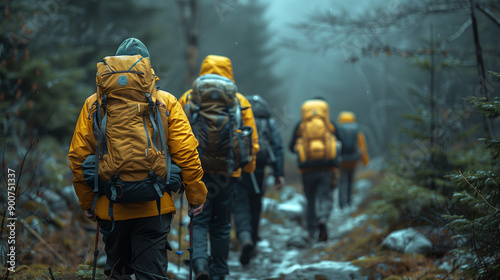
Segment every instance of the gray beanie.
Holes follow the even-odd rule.
[[[125,40],[124,40],[118,48],[116,52],[116,55],[141,55],[142,57],[146,57],[150,58],[150,55],[148,50],[144,44],[138,39],[134,38],[129,38]]]

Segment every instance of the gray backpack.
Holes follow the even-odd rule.
[[[342,123],[337,125],[337,131],[338,139],[341,141],[342,145],[341,153],[342,157],[342,162],[350,162],[357,161],[361,159],[361,152],[358,145],[358,140],[359,128],[358,124],[354,123]]]

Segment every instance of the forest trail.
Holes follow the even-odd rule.
[[[246,267],[242,267],[239,261],[240,252],[231,250],[229,256],[230,275],[227,280],[280,279],[284,275],[290,275],[284,279],[293,279],[294,272],[304,270],[315,271],[311,268],[320,269],[325,268],[335,270],[333,266],[338,265],[338,269],[348,271],[354,269],[349,262],[322,262],[322,258],[327,254],[324,249],[331,247],[355,227],[363,223],[365,215],[351,217],[352,213],[356,211],[358,206],[362,201],[364,191],[372,185],[367,179],[356,182],[352,205],[346,209],[340,209],[337,202],[338,188],[334,193],[334,205],[328,225],[329,240],[325,242],[312,241],[308,243],[305,227],[294,220],[285,220],[284,224],[272,223],[265,219],[261,221],[260,231],[261,241],[257,246],[258,254]],[[341,275],[335,279],[344,279]]]
[[[240,251],[238,250],[236,242],[232,242],[228,262],[230,273],[226,280],[280,279],[308,279],[303,274],[312,273],[313,280],[315,271],[327,271],[331,273],[338,273],[334,279],[349,279],[353,276],[357,279],[363,279],[357,268],[349,262],[342,262],[322,261],[327,253],[325,249],[330,248],[356,227],[362,226],[367,217],[365,214],[351,218],[351,214],[355,212],[368,190],[373,184],[370,180],[364,179],[356,181],[353,193],[353,204],[346,209],[340,209],[337,202],[338,188],[334,192],[334,205],[328,225],[329,240],[325,242],[309,241],[307,232],[299,219],[284,218],[281,222],[272,222],[266,217],[278,213],[268,213],[278,211],[272,204],[272,199],[263,202],[263,217],[260,224],[260,233],[261,240],[256,247],[257,255],[243,268],[239,261]],[[176,261],[177,257],[170,257],[169,271],[176,275],[176,279],[188,279],[188,269],[183,267],[178,271],[177,264],[171,263]],[[298,191],[294,196],[303,196]],[[287,192],[294,188],[289,186]],[[295,278],[299,274],[304,276]]]

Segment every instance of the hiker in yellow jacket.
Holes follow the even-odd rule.
[[[337,135],[342,144],[342,160],[340,164],[340,176],[339,199],[339,206],[342,208],[351,204],[351,197],[354,173],[360,161],[362,161],[365,166],[369,164],[370,158],[367,149],[365,137],[355,120],[355,113],[348,111],[341,111],[338,116],[337,124],[338,131]]]
[[[328,240],[328,224],[333,206],[333,191],[336,186],[337,168],[339,163],[338,146],[335,125],[329,120],[329,107],[326,101],[321,97],[316,97],[304,102],[301,108],[301,112],[302,120],[297,125],[293,133],[289,146],[290,151],[297,154],[300,172],[302,172],[303,190],[307,200],[306,213],[307,230],[309,234],[310,242],[314,239],[317,231],[319,232],[317,240],[321,242]]]
[[[231,218],[237,184],[242,172],[252,173],[256,165],[256,155],[259,151],[258,138],[251,105],[245,97],[236,91],[234,87],[234,81],[231,60],[226,57],[214,55],[208,55],[201,64],[200,77],[193,83],[193,89],[187,91],[179,100],[190,120],[196,136],[200,142],[199,151],[205,175],[203,179],[209,191],[203,213],[193,219],[193,261],[192,265],[197,279],[224,279],[229,272],[227,262],[229,249]],[[226,171],[226,163],[232,160],[232,156],[225,156],[227,147],[229,140],[225,138],[229,130],[233,131],[234,123],[228,120],[234,119],[239,127],[238,118],[241,118],[241,128],[251,128],[251,140],[252,146],[248,147],[251,159],[249,163],[233,171],[231,167]],[[214,87],[210,90],[203,91],[204,85],[212,83],[222,82],[224,86]],[[210,234],[210,257],[208,253],[208,245],[207,234]],[[215,157],[212,155],[218,152],[223,154]],[[219,147],[224,147],[217,150],[209,147]],[[222,91],[224,87],[227,91],[227,95]],[[209,258],[213,259],[209,266]],[[207,94],[198,94],[202,91]]]
[[[115,76],[109,92],[102,92],[103,96],[114,93],[116,98],[108,101],[110,106],[116,106],[123,102],[130,102],[124,97],[139,84],[135,79],[147,73],[150,92],[135,91],[144,94],[144,103],[138,102],[133,106],[126,107],[127,112],[137,113],[144,122],[139,124],[147,130],[140,132],[146,136],[128,133],[127,129],[137,124],[129,123],[122,133],[116,130],[124,129],[116,125],[112,126],[109,122],[116,122],[104,106],[106,101],[96,102],[99,94],[94,94],[85,101],[78,120],[68,154],[71,168],[74,176],[73,183],[81,208],[90,220],[99,219],[105,245],[107,259],[104,273],[114,279],[131,279],[130,274],[135,274],[136,279],[168,279],[166,273],[168,265],[166,250],[170,247],[167,238],[175,208],[173,201],[167,190],[160,188],[157,201],[111,204],[107,196],[96,194],[84,175],[84,161],[102,151],[104,160],[99,160],[99,177],[94,180],[112,180],[104,176],[108,172],[119,174],[118,180],[148,180],[152,175],[163,175],[155,178],[157,185],[158,181],[166,179],[165,175],[168,165],[165,159],[158,161],[154,173],[138,172],[146,159],[151,159],[153,153],[161,158],[159,149],[171,156],[172,165],[178,165],[187,198],[196,215],[201,214],[208,190],[202,181],[203,172],[196,148],[198,144],[181,106],[174,96],[167,92],[155,88],[156,77],[149,61],[149,51],[139,39],[129,38],[122,43],[116,52],[116,56],[103,59],[103,67],[110,70],[109,77]],[[135,142],[147,139],[148,145],[137,150],[141,156],[132,157],[129,162],[124,162],[120,170],[107,170],[113,163],[105,166],[104,162],[112,156],[117,162],[132,154]],[[138,61],[125,71],[114,71],[114,65],[108,65],[108,61],[126,62],[133,59]],[[153,127],[154,118],[145,120],[148,112],[151,117],[156,106],[158,118],[162,119],[160,127]],[[94,118],[98,110],[100,114],[109,114],[107,127],[105,122],[97,122]],[[95,133],[99,124],[104,131],[103,144],[96,139]],[[164,129],[166,139],[159,144],[156,138],[158,129]],[[125,152],[111,155],[111,151],[121,150]],[[120,91],[120,87],[129,87],[128,92]],[[140,65],[142,71],[137,71],[132,68]],[[116,189],[126,189],[118,185],[112,185]],[[148,134],[146,123],[152,127]],[[105,110],[99,110],[99,103]],[[106,154],[105,149],[109,149],[110,154]],[[146,98],[151,101],[148,106]],[[153,147],[155,140],[158,145]],[[118,114],[118,109],[112,113]],[[96,77],[97,81],[103,77]]]

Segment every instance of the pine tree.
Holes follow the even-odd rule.
[[[17,118],[13,122],[17,125],[23,122],[34,137],[44,133],[60,140],[68,140],[73,128],[73,117],[80,110],[72,105],[73,99],[79,96],[85,89],[84,85],[79,84],[85,73],[78,65],[78,59],[88,50],[70,47],[67,42],[72,41],[74,36],[68,28],[72,19],[78,18],[78,13],[74,14],[68,13],[75,7],[69,4],[62,5],[55,2],[49,5],[44,2],[28,0],[19,1],[3,1],[0,7],[7,17],[2,23],[2,33],[0,33],[1,54],[0,77],[2,81],[0,88],[0,99],[7,104],[4,117],[8,119]]]
[[[451,180],[462,191],[455,193],[453,198],[454,212],[450,215],[443,216],[450,221],[448,225],[454,232],[458,247],[454,252],[459,256],[468,259],[468,263],[464,269],[464,273],[471,276],[475,279],[496,279],[500,273],[500,228],[500,191],[498,187],[500,183],[499,173],[500,139],[481,139],[490,155],[490,161],[485,161],[486,167],[475,171],[471,170],[449,176]],[[478,111],[490,119],[494,119],[500,117],[500,104],[498,100],[487,102],[485,98],[473,97],[467,100]]]
[[[382,214],[392,222],[406,221],[410,223],[421,223],[437,225],[444,222],[441,215],[448,204],[449,199],[453,195],[454,187],[444,176],[461,168],[467,168],[474,162],[471,158],[476,150],[473,145],[468,139],[477,131],[477,127],[467,129],[463,125],[471,115],[470,109],[449,102],[456,102],[453,95],[450,99],[445,93],[450,90],[434,81],[442,81],[442,73],[454,65],[446,59],[441,59],[439,63],[435,61],[434,52],[434,44],[431,36],[429,59],[421,59],[415,60],[415,65],[430,75],[428,90],[424,89],[408,89],[412,96],[413,110],[403,115],[404,119],[400,127],[401,132],[399,144],[393,147],[392,151],[394,156],[388,167],[389,172],[386,181],[376,188],[376,192],[383,196],[383,201],[376,203],[375,211]],[[463,149],[473,151],[470,153],[458,153]]]

